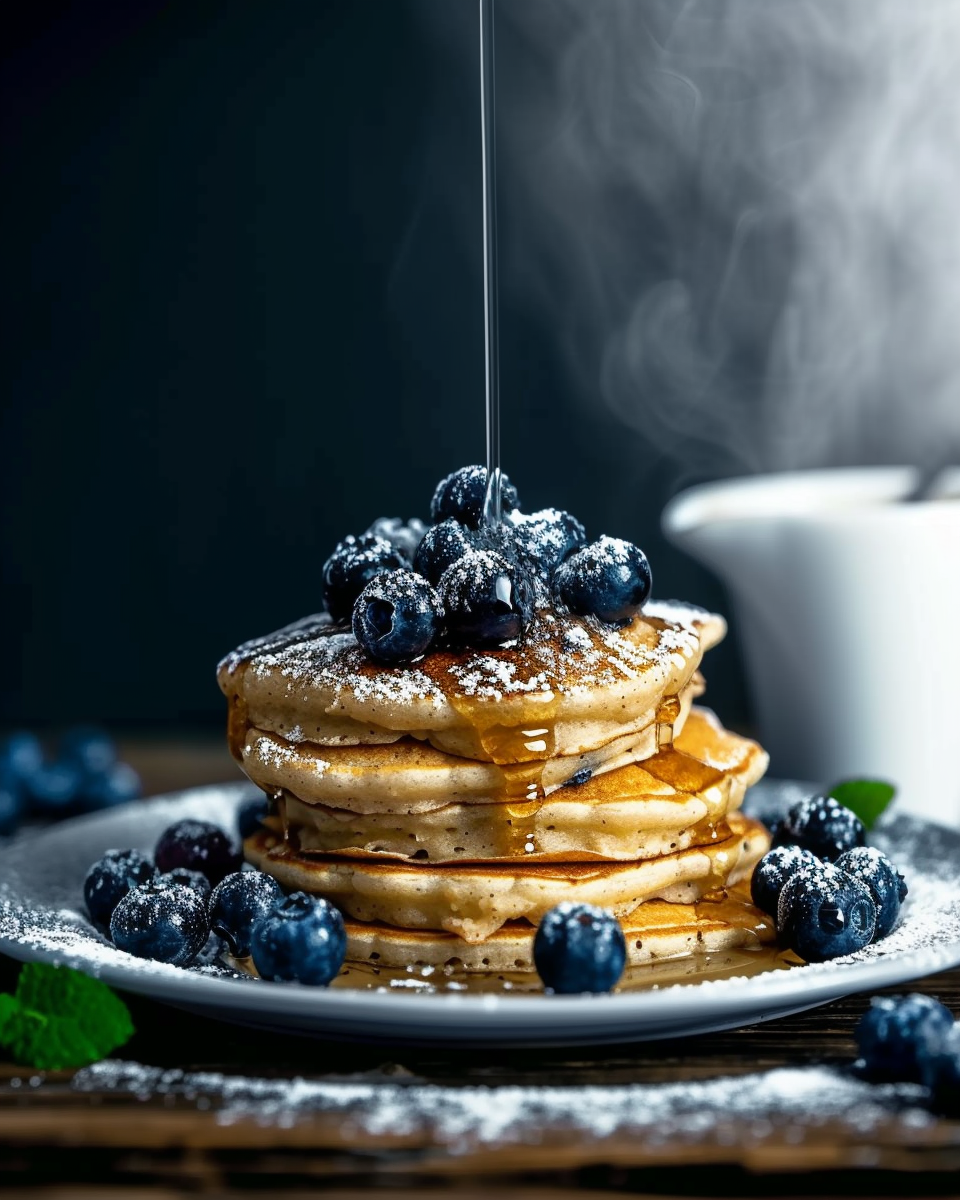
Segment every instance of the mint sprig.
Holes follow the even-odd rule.
[[[42,1069],[57,1070],[83,1066],[102,1059],[127,1041],[135,1030],[126,1004],[103,983],[70,968],[31,963],[22,968],[14,995],[0,993],[0,1044],[7,1048],[16,1062]]]
[[[871,829],[892,801],[896,793],[895,786],[885,781],[868,779],[850,779],[835,784],[830,790],[828,794],[854,813],[863,823],[867,830]]]

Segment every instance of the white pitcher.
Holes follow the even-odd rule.
[[[777,474],[695,487],[673,498],[663,514],[663,529],[670,539],[718,574],[727,586],[737,613],[761,741],[771,754],[771,774],[826,783],[857,776],[888,779],[899,787],[899,806],[945,824],[960,826],[960,468],[943,472],[931,499],[904,503],[918,481],[912,468],[866,468]]]

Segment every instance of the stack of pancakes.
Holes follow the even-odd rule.
[[[612,910],[624,927],[630,963],[752,944],[772,938],[770,923],[749,904],[744,885],[769,843],[765,829],[738,812],[746,789],[762,775],[768,760],[759,745],[725,731],[711,712],[692,706],[703,687],[699,660],[726,632],[722,618],[690,606],[651,603],[623,628],[541,607],[521,643],[495,650],[432,653],[412,665],[389,668],[370,663],[348,630],[319,615],[242,646],[219,664],[219,683],[230,703],[229,743],[248,776],[273,799],[271,818],[246,844],[247,858],[287,887],[324,895],[346,915],[349,960],[396,968],[452,966],[462,971],[533,971],[532,938],[541,916],[561,901],[583,901]]]

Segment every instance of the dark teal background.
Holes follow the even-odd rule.
[[[319,570],[336,539],[384,514],[425,515],[436,478],[484,454],[478,83],[424,21],[424,4],[463,4],[468,37],[471,0],[329,0],[315,3],[123,4],[32,5],[5,39],[2,82],[4,289],[0,558],[5,652],[0,681],[0,723],[48,724],[90,718],[123,725],[215,726],[223,717],[214,664],[235,643],[320,607]],[[638,540],[652,559],[656,593],[724,605],[715,583],[661,541],[658,512],[677,482],[676,469],[567,382],[554,331],[508,289],[501,314],[504,463],[528,510],[553,504],[578,513],[592,535],[605,532]],[[710,701],[734,724],[748,719],[734,648],[728,644],[707,662]],[[504,245],[534,220],[501,176]],[[505,46],[500,70],[524,71],[523,48]]]

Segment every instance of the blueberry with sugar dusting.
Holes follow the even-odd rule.
[[[557,568],[554,578],[555,590],[561,602],[577,615],[592,615],[609,624],[623,624],[630,620],[649,597],[652,585],[652,572],[643,550],[629,542],[604,536],[576,551]]]
[[[414,560],[414,569],[436,587],[444,573],[452,564],[479,547],[477,534],[452,518],[447,518],[427,531],[417,550]]]
[[[487,482],[487,470],[484,466],[475,465],[462,468],[445,477],[437,486],[431,502],[431,518],[435,524],[451,517],[472,529],[478,529],[482,521]],[[501,511],[508,514],[520,506],[516,488],[505,474],[501,473]]]
[[[818,795],[801,800],[790,808],[777,829],[774,842],[777,846],[796,845],[809,850],[817,857],[832,861],[847,851],[865,844],[865,827],[856,815],[832,797]]]
[[[378,575],[409,566],[408,560],[385,538],[365,533],[358,538],[351,535],[339,542],[323,566],[322,587],[325,605],[334,621],[342,621],[350,618],[355,600],[367,584]]]
[[[177,867],[170,871],[157,876],[156,882],[162,886],[185,886],[194,890],[206,900],[210,897],[212,889],[210,882],[205,875],[200,872],[182,867]]]
[[[822,862],[811,866],[802,867],[787,880],[780,894],[776,922],[781,943],[809,962],[822,962],[858,951],[872,941],[876,925],[876,907],[867,887],[829,863]]]
[[[586,544],[586,534],[583,526],[570,512],[549,508],[530,514],[513,513],[510,519],[510,523],[518,555],[527,567],[549,581],[559,565],[575,551]]]
[[[772,848],[760,861],[754,869],[751,882],[751,892],[753,903],[762,911],[776,917],[780,895],[788,879],[802,867],[815,865],[819,860],[809,851],[795,846]]]
[[[438,595],[422,576],[407,570],[399,570],[390,574],[377,577],[366,586],[354,605],[352,627],[357,641],[371,659],[382,665],[395,665],[411,661],[426,653],[434,643],[440,632],[443,620],[443,607]]]
[[[446,626],[451,642],[462,647],[494,648],[519,639],[524,633],[533,612],[533,589],[524,571],[500,555],[489,551],[475,551],[466,555],[447,569],[440,582],[439,593],[446,617]]]
[[[261,794],[244,802],[239,808],[237,814],[237,826],[240,839],[244,841],[257,832],[268,815],[270,810],[270,801],[266,795]]]
[[[905,879],[885,855],[875,848],[863,846],[855,848],[842,854],[836,861],[837,868],[855,877],[867,887],[877,907],[877,919],[875,941],[885,937],[893,930],[899,917],[900,907],[909,891]]]
[[[615,916],[607,910],[583,903],[563,902],[547,912],[541,920],[534,939],[534,962],[545,988],[556,993],[601,993],[611,991],[622,976],[626,961],[626,946],[623,931]]]
[[[921,1081],[924,1075],[925,1059],[955,1024],[950,1010],[931,996],[914,993],[909,995],[874,997],[869,1008],[855,1027],[854,1035],[860,1055],[860,1067],[864,1073],[877,1080]]]
[[[131,889],[155,879],[158,873],[154,863],[137,849],[110,849],[92,866],[85,877],[83,888],[84,898],[90,917],[99,928],[108,928],[111,917],[116,906]]]
[[[208,909],[212,931],[224,939],[235,957],[247,957],[250,953],[250,938],[253,925],[261,918],[266,916],[283,898],[283,892],[276,880],[264,873],[257,871],[241,871],[229,875],[217,885],[209,899]]]
[[[404,523],[400,518],[378,518],[365,532],[365,536],[379,537],[388,541],[405,560],[408,565],[412,564],[419,545],[427,531],[425,523],[415,517]]]
[[[224,830],[209,822],[184,818],[164,831],[155,848],[155,863],[161,872],[167,873],[179,867],[204,874],[213,886],[228,874],[240,869],[243,859],[239,846]]]
[[[110,936],[118,948],[138,957],[181,966],[190,965],[206,943],[210,930],[205,899],[191,887],[154,881],[135,887],[117,904],[110,921]]]
[[[315,986],[326,986],[339,972],[346,955],[346,937],[343,919],[339,911],[326,900],[299,892],[289,895],[253,925],[250,940],[251,955],[260,977],[274,981],[292,981]]]

